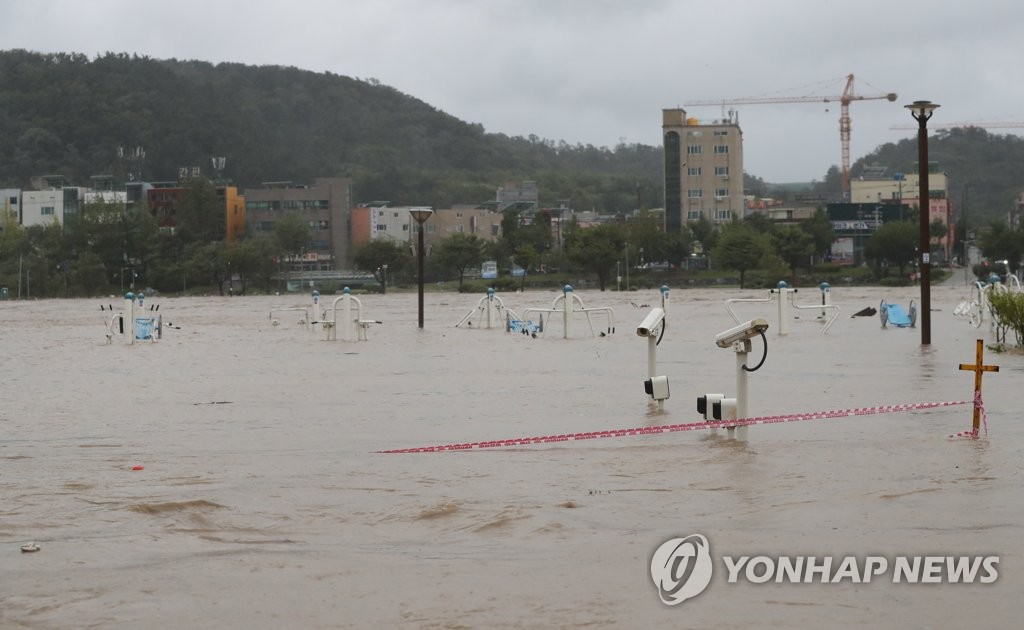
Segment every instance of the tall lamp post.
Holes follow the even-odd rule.
[[[921,345],[931,345],[930,299],[930,214],[928,168],[928,155],[927,122],[939,105],[926,100],[921,100],[905,106],[919,123],[918,136],[919,190],[919,261],[921,289]]]
[[[434,212],[430,207],[424,208],[414,208],[410,209],[410,214],[418,225],[418,246],[417,250],[418,268],[418,328],[424,329],[424,252],[425,248],[424,241],[424,224]]]

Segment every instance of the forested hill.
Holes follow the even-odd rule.
[[[284,67],[169,60],[110,53],[93,59],[81,54],[44,54],[11,49],[0,54],[0,187],[28,187],[33,176],[59,174],[72,184],[87,185],[92,175],[111,175],[124,182],[127,164],[117,157],[117,147],[145,147],[143,178],[153,181],[175,180],[180,166],[198,166],[211,175],[211,156],[227,157],[224,176],[244,188],[268,181],[310,182],[315,177],[345,175],[354,178],[357,201],[387,199],[396,204],[427,204],[441,207],[493,199],[495,188],[509,180],[538,180],[543,205],[567,198],[574,208],[614,213],[662,206],[662,148],[635,144],[605,148],[486,133],[480,125],[464,122],[417,99],[374,81]],[[975,128],[932,132],[929,158],[950,176],[951,196],[958,206],[967,206],[972,224],[1007,215],[1024,186],[1024,140],[1014,135],[995,135]],[[870,165],[886,166],[890,173],[916,170],[917,144],[913,138],[881,146],[852,165],[854,178]],[[831,167],[813,191],[836,199],[840,186],[839,169]],[[745,174],[747,193],[787,196],[758,178]]]
[[[117,146],[144,148],[143,178],[154,181],[176,179],[179,166],[199,166],[209,175],[213,155],[228,158],[224,176],[244,187],[270,181],[310,182],[315,176],[353,176],[358,200],[388,199],[395,203],[444,205],[492,200],[495,188],[507,180],[538,179],[546,203],[569,197],[576,208],[593,207],[613,212],[661,205],[661,147],[621,145],[612,149],[485,133],[480,125],[465,123],[421,101],[375,81],[285,67],[154,59],[113,52],[93,59],[81,54],[41,54],[20,50],[0,51],[0,186],[27,187],[32,177],[59,173],[76,186],[87,184],[91,175],[111,175],[123,182],[128,166],[117,157]]]
[[[948,175],[951,197],[961,217],[965,207],[970,225],[979,225],[990,220],[1003,219],[1014,209],[1016,199],[1024,190],[1024,139],[1015,135],[990,133],[979,127],[929,131],[928,160]],[[918,144],[915,133],[915,138],[883,145],[854,164],[850,171],[855,178],[862,173],[865,166],[879,165],[887,167],[887,174],[917,172]],[[917,191],[911,191],[907,196],[917,197]]]

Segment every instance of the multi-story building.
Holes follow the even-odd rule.
[[[379,201],[357,206],[352,210],[351,231],[352,246],[357,247],[370,240],[387,240],[403,244],[409,240],[411,219],[408,207],[389,207],[386,202]]]
[[[59,187],[40,190],[26,190],[22,192],[21,201],[21,224],[26,227],[34,225],[47,225],[53,223],[64,225],[69,217],[77,214],[78,210],[81,189],[74,187]]]
[[[442,239],[453,234],[461,233],[474,235],[486,241],[495,241],[501,236],[502,213],[492,211],[488,208],[477,205],[459,205],[451,208],[437,209],[431,220],[435,222],[436,239]],[[429,230],[425,236],[430,236]]]
[[[514,182],[508,182],[502,187],[498,189],[496,195],[497,211],[502,212],[514,204],[524,211],[533,211],[539,206],[539,190],[536,181],[526,180],[518,184]]]
[[[879,172],[851,180],[851,203],[860,204],[875,204],[905,208],[915,208],[920,206],[920,180],[918,172],[886,176],[883,169]],[[949,198],[949,188],[947,174],[939,170],[938,163],[929,163],[928,186],[928,221],[929,225],[938,220],[946,226],[946,236],[941,239],[941,255],[937,262],[948,261],[954,246],[954,210]],[[898,220],[907,220],[911,218],[907,212],[900,212]]]
[[[15,223],[20,223],[21,189],[0,189],[0,232],[8,222]]]
[[[436,209],[424,225],[424,244],[430,246],[447,237],[458,233],[475,235],[483,240],[496,241],[501,234],[502,215],[485,205],[466,205]],[[372,202],[355,208],[352,212],[352,245],[358,246],[370,240],[384,239],[403,243],[417,240],[418,227],[410,214],[411,207],[392,207],[383,202]]]
[[[312,237],[310,244],[299,266],[311,270],[335,270],[345,268],[350,258],[352,209],[352,184],[350,178],[315,178],[313,185],[297,185],[290,182],[266,182],[262,188],[246,189],[245,194],[245,214],[247,223],[252,227],[253,234],[272,234],[278,221],[284,216],[297,215],[308,223]]]
[[[161,228],[173,230],[177,227],[177,211],[185,202],[186,183],[178,181],[147,183],[140,189],[138,184],[129,184],[130,189],[127,198],[130,202],[138,193],[131,188],[138,189],[144,193],[149,210]],[[222,233],[215,235],[230,243],[244,236],[246,224],[245,199],[235,186],[214,184],[218,211],[223,212],[224,220]]]
[[[704,217],[716,224],[743,217],[745,204],[743,190],[742,132],[735,117],[703,123],[692,117],[688,118],[683,109],[664,109],[663,115],[664,185],[665,228],[667,232],[679,232],[685,223]]]

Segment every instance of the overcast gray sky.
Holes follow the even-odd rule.
[[[768,96],[839,96],[848,74],[855,74],[856,93],[867,97],[896,91],[898,101],[868,100],[852,103],[852,162],[884,143],[915,136],[915,130],[890,130],[891,125],[916,124],[902,105],[922,98],[942,104],[930,123],[1024,121],[1024,3],[1014,0],[959,2],[912,0],[734,0],[730,2],[643,0],[251,0],[232,2],[207,0],[3,0],[0,4],[0,47],[47,52],[128,52],[153,57],[290,66],[380,81],[490,132],[612,147],[620,142],[661,145],[661,110],[696,100]],[[736,106],[744,136],[745,171],[771,182],[817,180],[841,160],[838,102]],[[704,120],[722,117],[722,107],[691,107],[688,113]],[[995,133],[1024,133],[1024,129],[995,129]]]

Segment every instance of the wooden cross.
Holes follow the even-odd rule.
[[[976,364],[960,364],[958,369],[962,370],[975,372],[975,381],[974,385],[975,397],[975,403],[973,415],[973,430],[976,435],[979,430],[981,409],[977,402],[980,398],[982,383],[982,376],[984,372],[999,372],[999,366],[991,366],[983,364],[983,340],[978,338],[976,348]]]

